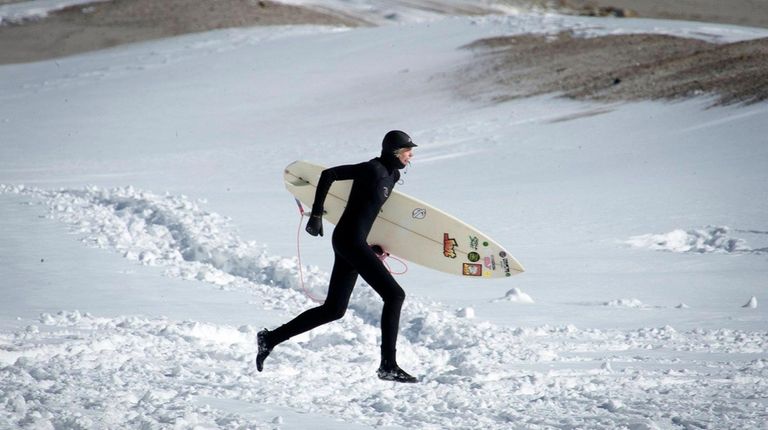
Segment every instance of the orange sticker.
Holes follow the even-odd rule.
[[[463,275],[466,276],[482,276],[483,272],[481,264],[477,264],[463,263]]]
[[[444,256],[450,258],[456,258],[456,254],[455,249],[458,245],[455,238],[450,238],[448,233],[444,233],[444,238],[443,242],[444,246]]]

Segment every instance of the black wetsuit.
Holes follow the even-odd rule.
[[[317,187],[312,214],[320,215],[328,191],[335,180],[353,180],[352,186],[347,205],[332,235],[332,241],[335,257],[327,297],[324,304],[306,311],[284,325],[269,333],[270,348],[292,337],[326,323],[339,319],[345,314],[353,288],[359,274],[384,300],[381,322],[382,338],[382,359],[395,363],[396,344],[401,308],[406,294],[365,240],[382,206],[389,196],[400,177],[398,169],[403,167],[395,157],[380,157],[359,164],[338,166],[323,171]]]

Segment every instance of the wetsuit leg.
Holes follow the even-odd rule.
[[[377,293],[384,301],[381,319],[382,343],[381,347],[382,353],[382,359],[395,363],[396,346],[401,310],[405,297],[405,293],[382,262],[366,243],[365,245],[352,247],[343,250],[342,254],[357,271],[360,275]]]
[[[351,295],[357,279],[358,273],[340,254],[336,254],[330,280],[328,294],[324,303],[319,306],[306,311],[284,325],[270,332],[268,340],[270,348],[290,338],[332,321],[339,319],[345,314]]]

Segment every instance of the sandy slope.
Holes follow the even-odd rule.
[[[88,7],[74,6],[52,14],[47,19],[12,25],[0,26],[0,64],[31,62],[112,47],[123,44],[215,29],[259,25],[311,24],[341,26],[362,25],[360,21],[337,14],[267,1],[245,0],[224,0],[212,2],[191,2],[183,0],[166,0],[159,2],[152,0],[115,0],[110,2],[94,3]]]
[[[312,24],[349,26],[368,25],[371,21],[362,14],[322,6],[320,2],[308,2],[311,8],[263,0],[223,0],[212,2],[192,2],[181,0],[154,1],[150,0],[114,0],[107,2],[98,2],[86,7],[74,6],[53,14],[41,21],[30,21],[13,25],[0,25],[0,64],[31,62],[112,47],[117,45],[213,29],[259,25]],[[499,3],[521,10],[551,10],[575,14],[603,14],[607,11],[619,10],[631,16],[705,21],[749,26],[768,27],[768,2],[757,0],[733,0],[726,3],[713,0],[690,0],[671,2],[660,0],[645,1],[627,0],[506,0]],[[401,6],[437,14],[458,15],[492,13],[494,9],[478,4],[425,1],[397,2]],[[0,5],[20,2],[18,0],[0,0]],[[382,3],[381,9],[392,4]]]
[[[491,93],[496,101],[548,93],[561,93],[574,98],[608,100],[674,99],[709,94],[718,95],[720,103],[759,102],[768,98],[768,39],[722,44],[687,38],[653,35],[611,35],[594,38],[584,38],[565,33],[555,36],[518,36],[479,41],[467,47],[477,52],[478,61],[469,68],[462,69],[458,81],[459,92],[469,98]],[[343,26],[369,25],[359,13],[355,16],[325,7],[308,7],[253,0],[225,0],[214,2],[190,2],[182,0],[115,0],[86,6],[73,6],[52,14],[44,20],[0,26],[0,64],[36,61],[141,41],[213,29],[257,25],[312,24]],[[706,19],[762,25],[759,21],[741,19],[752,14],[760,16],[760,7],[751,0],[740,0],[727,8],[714,7],[704,0],[689,0],[675,6],[676,14],[666,12],[671,6],[624,1],[619,6],[641,10],[641,16],[663,16]],[[413,8],[439,13],[470,13],[470,11],[430,2],[414,2]],[[592,3],[565,1],[545,4],[569,12],[588,10]],[[519,7],[521,2],[509,2]]]
[[[768,3],[763,0],[677,0],[673,1],[665,0],[565,0],[557,3],[565,3],[579,8],[600,7],[612,7],[632,10],[639,17],[711,22],[759,27],[768,27]]]
[[[768,99],[768,38],[721,44],[700,40],[656,34],[612,35],[592,38],[576,37],[570,32],[555,35],[528,35],[492,38],[478,41],[466,47],[476,51],[478,60],[471,68],[462,70],[463,82],[459,87],[462,93],[468,95],[487,93],[499,100],[557,92],[576,99],[595,99],[611,101],[631,99],[675,99],[710,94],[717,95],[720,103],[755,103]]]

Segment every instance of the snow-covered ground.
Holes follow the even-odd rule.
[[[111,0],[32,0],[30,1],[21,1],[4,4],[0,4],[0,25],[11,23],[18,23],[27,20],[33,20],[45,18],[51,13],[70,7]]]
[[[513,2],[493,0],[442,0],[438,1],[428,0],[280,0],[281,3],[340,12],[377,25],[385,25],[397,23],[424,23],[443,18],[447,15],[483,15],[492,13],[505,14],[512,14],[517,13],[524,9],[531,10],[534,5],[527,5],[523,2]]]
[[[486,36],[571,29],[582,35],[631,31],[664,32],[726,41],[768,36],[765,30],[681,22],[568,18],[548,14],[459,18],[371,28],[278,27],[215,31],[44,62],[0,68],[0,428],[542,428],[763,428],[768,417],[768,312],[764,306],[768,284],[768,140],[768,104],[708,108],[709,100],[604,104],[576,102],[549,96],[491,105],[457,99],[454,74],[473,59],[461,46]],[[305,287],[300,283],[296,255],[299,213],[282,184],[282,167],[299,158],[330,165],[360,161],[377,155],[380,138],[393,127],[408,131],[419,145],[401,189],[471,222],[509,248],[529,271],[504,281],[468,280],[412,266],[399,278],[407,293],[398,348],[402,367],[422,377],[422,383],[406,386],[376,380],[380,301],[365,284],[358,286],[346,317],[277,347],[262,373],[255,372],[256,331],[280,324],[314,303],[308,296],[322,294],[331,264],[330,240],[301,235]]]

